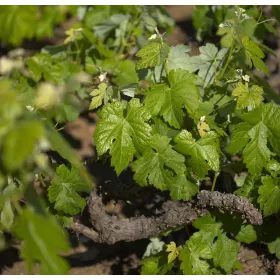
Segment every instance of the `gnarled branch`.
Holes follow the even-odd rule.
[[[105,212],[105,208],[102,201],[102,197],[98,196],[94,190],[91,195],[88,204],[90,219],[94,229],[85,226],[77,223],[73,223],[72,229],[77,232],[85,235],[96,242],[101,243],[113,244],[119,241],[124,241],[128,242],[159,235],[171,228],[180,226],[192,223],[196,218],[207,214],[207,207],[216,207],[222,210],[228,210],[240,213],[252,224],[262,224],[262,217],[258,210],[248,201],[244,198],[231,194],[224,194],[216,191],[212,192],[203,190],[198,194],[196,199],[187,202],[169,201],[164,202],[162,207],[166,210],[160,217],[148,217],[142,216],[125,219],[119,219],[118,217],[109,215]]]

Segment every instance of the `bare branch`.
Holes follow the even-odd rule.
[[[192,223],[196,218],[207,214],[207,208],[212,207],[216,207],[222,210],[227,210],[240,213],[252,224],[262,224],[262,217],[258,210],[248,201],[244,198],[231,194],[225,194],[218,192],[211,192],[203,190],[199,193],[196,199],[188,202],[174,201],[169,200],[165,202],[162,207],[166,211],[159,217],[154,216],[150,217],[141,216],[128,219],[119,219],[118,217],[109,215],[105,212],[105,208],[102,201],[102,197],[97,195],[94,190],[88,202],[88,206],[91,222],[95,230],[77,223],[72,223],[72,229],[77,232],[85,235],[96,242],[102,243],[113,244],[119,241],[124,241],[128,242],[159,235],[172,228]]]
[[[261,213],[246,199],[243,197],[232,194],[226,194],[215,191],[211,192],[203,190],[197,196],[198,202],[203,208],[208,207],[215,207],[221,210],[226,210],[243,214],[250,224],[261,225],[263,221]]]

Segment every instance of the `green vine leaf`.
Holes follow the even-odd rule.
[[[151,42],[143,47],[136,55],[137,57],[141,58],[136,64],[136,70],[152,67],[158,66],[162,64],[166,58],[168,54],[169,50],[169,48],[167,44],[159,42]]]
[[[251,69],[254,64],[254,67],[263,72],[268,76],[270,75],[268,68],[262,60],[264,57],[264,53],[254,41],[250,40],[248,36],[244,36],[242,39],[242,43],[245,49],[245,52],[248,63]]]
[[[189,71],[193,72],[197,70],[199,70],[198,75],[203,79],[203,83],[204,87],[205,88],[213,84],[216,79],[218,71],[219,71],[222,66],[226,56],[228,49],[226,48],[222,48],[222,49],[218,51],[218,49],[213,44],[207,43],[206,45],[199,48],[200,52],[200,55],[191,57],[188,61],[188,65]]]
[[[260,106],[253,110],[241,116],[244,122],[237,124],[232,134],[232,138],[227,150],[233,154],[243,150],[243,160],[251,174],[259,174],[270,159],[271,153],[270,149],[268,147],[268,141],[276,155],[280,155],[280,144],[278,140],[280,136],[280,130],[276,120],[280,119],[280,109],[271,103],[267,104],[260,104]]]
[[[201,236],[201,240],[199,241],[197,246],[204,246],[210,250],[209,258],[213,259],[215,266],[223,269],[226,273],[230,273],[235,265],[237,261],[238,251],[238,246],[235,241],[228,238],[222,228],[222,223],[216,222],[214,218],[209,214],[206,216],[200,217],[194,221],[194,227],[201,230],[195,234]],[[224,252],[227,252],[227,255],[225,256]],[[209,270],[207,274],[210,274]],[[193,238],[191,236],[190,240]],[[188,242],[185,243],[188,244]]]
[[[36,5],[31,5],[27,7],[15,6],[6,6],[1,8],[0,15],[0,23],[2,27],[0,33],[0,38],[4,41],[8,42],[15,46],[19,46],[25,38],[30,39],[35,35],[34,27],[38,22],[36,18],[37,10]]]
[[[263,89],[257,85],[253,85],[249,90],[248,83],[243,84],[242,82],[239,82],[237,87],[233,90],[232,95],[237,97],[237,107],[242,109],[248,107],[254,108],[258,106],[263,100],[262,93],[263,95]]]
[[[86,200],[77,193],[83,192],[90,193],[92,189],[84,180],[80,173],[78,169],[72,167],[71,171],[64,165],[60,165],[56,170],[56,174],[50,185],[48,189],[48,197],[50,202],[55,204],[54,205],[55,210],[63,212],[70,215],[75,215],[81,212],[85,208],[86,204]]]
[[[184,173],[185,169],[184,160],[185,162],[184,156],[174,151],[169,143],[170,141],[167,136],[153,135],[149,146],[144,152],[142,157],[139,157],[133,164],[132,169],[135,173],[134,178],[137,183],[142,186],[154,185],[156,187],[161,190],[167,190],[169,186],[170,182],[176,178],[176,175]]]
[[[263,177],[262,178],[262,186],[259,187],[259,192],[258,190],[259,196],[258,201],[263,211],[265,216],[270,216],[268,215],[274,214],[278,212],[280,208],[280,188],[279,179],[270,177],[271,176],[265,176]]]
[[[13,224],[14,219],[14,215],[12,207],[11,200],[10,199],[6,199],[3,209],[1,209],[0,221],[0,225],[1,223],[5,229],[10,230],[10,229]]]
[[[197,193],[199,188],[198,184],[192,179],[188,178],[185,174],[180,174],[170,182],[170,188],[169,186],[170,191],[170,195],[173,200],[183,200],[187,201]]]
[[[119,102],[107,103],[102,109],[100,113],[100,119],[97,125],[94,137],[98,155],[100,156],[104,154],[109,150],[112,157],[111,163],[115,168],[117,174],[119,175],[128,165],[132,161],[133,157],[136,152],[142,152],[148,144],[151,136],[151,132],[152,128],[147,123],[151,116],[144,107],[140,104],[139,99],[132,99],[127,105],[127,109],[125,112],[123,104]]]
[[[180,69],[191,71],[193,69],[189,67],[189,65],[188,61],[190,57],[187,53],[192,49],[190,47],[185,45],[180,44],[170,48],[170,51],[168,55],[167,63],[168,71]]]
[[[220,233],[219,232],[217,241],[214,243],[213,248],[213,259],[215,266],[219,266],[229,274],[234,266],[235,262],[237,262],[238,249],[238,245],[235,241],[228,238],[225,233]],[[227,252],[227,254],[224,253]]]
[[[211,248],[208,243],[204,238],[202,232],[195,232],[191,237],[186,243],[186,245],[180,254],[179,258],[182,262],[180,267],[185,275],[205,275],[210,274],[210,266],[206,259],[212,259],[212,252]]]
[[[171,270],[174,265],[174,262],[168,263],[167,260],[167,253],[165,252],[161,252],[156,255],[145,258],[140,262],[141,266],[141,275],[162,275],[166,274]]]
[[[129,19],[129,17],[128,15],[120,14],[114,14],[108,19],[98,24],[93,27],[94,31],[94,34],[98,37],[105,37],[112,31],[123,24],[126,24]]]
[[[278,238],[274,241],[269,243],[268,246],[269,252],[272,254],[276,254],[276,256],[279,260],[280,258],[280,238]]]
[[[186,130],[182,130],[181,133],[174,138],[175,144],[174,149],[182,154],[191,157],[187,161],[190,166],[195,173],[199,178],[203,178],[207,175],[209,168],[217,172],[220,168],[219,143],[219,139],[216,133],[211,131],[197,141],[193,138],[191,133]]]
[[[106,83],[102,83],[98,85],[98,89],[95,89],[89,94],[93,97],[90,104],[89,109],[90,110],[96,109],[97,108],[102,105],[103,100],[103,98],[106,104],[107,102],[106,97],[107,85]]]
[[[253,226],[249,224],[247,225],[242,225],[240,230],[236,236],[236,239],[241,242],[243,242],[247,244],[249,244],[256,241],[257,239],[257,235],[255,230]]]
[[[193,226],[203,232],[205,240],[206,240],[211,244],[216,236],[218,236],[218,234],[221,229],[222,224],[215,221],[215,219],[209,214],[206,216],[200,217],[195,220],[193,224]]]
[[[145,94],[146,96],[144,103],[146,108],[151,112],[152,116],[158,115],[163,116],[164,120],[170,125],[176,128],[180,128],[183,122],[184,113],[183,108],[185,107],[191,115],[195,115],[195,111],[199,106],[199,95],[198,89],[195,85],[194,82],[196,79],[195,75],[181,69],[176,70],[171,70],[169,73],[168,78],[170,86],[163,84],[156,85],[152,87],[152,89]]]
[[[67,274],[69,268],[67,262],[57,254],[62,251],[67,252],[70,248],[64,233],[53,217],[49,216],[44,216],[36,214],[29,209],[27,207],[20,216],[17,225],[15,229],[15,233],[20,239],[24,240],[23,246],[21,250],[22,257],[26,263],[28,272],[32,273],[33,264],[39,261],[40,265],[40,273],[43,274],[53,275],[62,274]]]
[[[18,121],[15,125],[5,136],[2,141],[3,147],[2,154],[1,156],[3,160],[4,166],[9,170],[15,170],[21,166],[24,162],[32,153],[34,149],[37,142],[44,137],[44,128],[41,122],[35,119],[27,120]],[[25,141],[25,145],[18,145],[22,140],[23,134]]]

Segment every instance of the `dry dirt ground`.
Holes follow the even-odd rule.
[[[82,236],[77,237],[70,232],[73,249],[66,257],[71,266],[70,274],[77,275],[140,274],[139,264],[149,240],[141,240],[136,242],[128,243],[121,242],[112,246],[97,244],[88,240]],[[81,116],[77,121],[67,124],[63,134],[71,139],[77,152],[83,160],[94,156],[94,142],[92,137],[95,127],[95,122],[97,118],[96,113],[92,112],[85,116]],[[267,259],[261,250],[257,250],[242,245],[239,249],[239,260],[243,267],[243,271],[235,271],[234,274],[258,275],[273,274],[280,274],[280,264],[274,260]],[[177,24],[172,34],[167,38],[170,45],[181,43],[187,44],[194,40],[191,25],[191,18],[193,6],[168,6],[167,8],[172,17],[176,20]],[[0,252],[0,274],[9,275],[16,275],[25,274],[25,269],[23,261],[21,261],[17,248],[11,248],[4,252]],[[272,77],[271,81],[274,87],[279,87],[279,77]],[[118,205],[111,205],[113,211],[121,215],[121,207]],[[94,173],[98,177],[108,176],[108,174],[103,174],[101,169],[96,169]],[[194,54],[198,48],[193,41]],[[38,273],[38,266],[35,266],[33,271]],[[270,67],[274,67],[273,60]]]

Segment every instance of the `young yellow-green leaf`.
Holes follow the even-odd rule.
[[[170,87],[164,84],[156,85],[152,87],[151,91],[146,93],[146,97],[144,102],[146,107],[151,113],[154,116],[158,115],[163,116],[164,120],[172,126],[176,128],[180,128],[183,122],[184,113],[182,108],[185,107],[188,111],[191,116],[194,115],[196,110],[199,106],[199,94],[198,89],[195,85],[194,82],[196,78],[194,74],[192,74],[185,70],[179,69],[177,70],[170,70],[168,77]]]
[[[5,229],[9,230],[11,227],[13,223],[14,219],[14,215],[10,199],[6,199],[4,206],[4,207],[1,211],[0,220],[0,224],[2,224]]]
[[[127,109],[125,112],[123,104],[119,102],[107,103],[102,109],[100,113],[100,120],[98,121],[94,137],[98,155],[101,156],[109,150],[112,157],[111,162],[112,166],[114,166],[117,174],[119,175],[128,165],[131,162],[136,151],[141,152],[145,149],[148,144],[150,139],[151,127],[147,122],[151,116],[144,107],[140,104],[139,99],[132,99],[127,105]]]
[[[208,243],[205,239],[202,232],[195,232],[191,237],[186,243],[186,245],[180,254],[179,258],[182,262],[180,267],[186,275],[205,275],[210,274],[210,266],[206,260],[212,258],[212,252],[211,248]]]
[[[89,193],[91,191],[91,187],[87,184],[85,182],[78,169],[72,167],[70,171],[65,165],[60,165],[56,170],[56,174],[50,185],[48,189],[48,197],[50,202],[54,203],[54,207],[56,210],[73,216],[79,213],[83,210],[86,205],[86,200],[77,193],[81,192],[85,192]]]
[[[280,108],[271,103],[266,104],[262,104],[253,110],[247,113],[242,115],[243,122],[236,125],[232,135],[232,139],[228,147],[228,151],[233,154],[239,152],[244,148],[243,153],[243,160],[251,174],[259,174],[270,159],[271,153],[270,149],[268,147],[268,141],[272,148],[272,151],[279,155],[280,155],[280,144],[279,140],[280,134],[280,127],[277,122],[280,118]]]
[[[29,209],[27,207],[19,217],[19,220],[15,228],[15,233],[17,237],[23,240],[23,245],[21,249],[21,255],[25,262],[27,267],[28,273],[32,273],[33,264],[40,262],[40,274],[56,275],[59,274],[67,274],[69,268],[67,262],[61,257],[58,254],[62,252],[68,252],[70,248],[67,238],[62,229],[58,224],[54,217],[50,216],[43,216],[33,212]]]
[[[181,246],[177,247],[175,242],[173,241],[171,241],[167,246],[166,252],[169,252],[168,257],[168,264],[169,264],[175,260],[178,256],[179,255],[181,250]]]
[[[136,68],[137,70],[145,68],[153,67],[158,66],[163,63],[165,58],[167,57],[169,50],[169,48],[167,44],[159,42],[151,42],[143,47],[136,55],[136,56],[141,58],[136,64]]]
[[[187,201],[197,193],[199,188],[197,183],[190,179],[184,174],[180,174],[170,182],[169,188],[170,192],[170,195],[173,200],[183,200]]]
[[[235,241],[228,238],[225,233],[220,233],[219,232],[217,241],[213,244],[213,259],[215,266],[219,266],[228,273],[231,273],[235,263],[238,259],[238,246],[236,242]]]
[[[269,243],[268,246],[269,252],[272,254],[276,254],[276,256],[279,260],[280,258],[280,238],[278,238],[274,241]]]
[[[90,110],[98,108],[101,104],[102,106],[102,102],[106,94],[107,86],[107,84],[106,83],[102,83],[98,85],[98,89],[95,89],[89,94],[93,97],[90,104],[89,109]]]
[[[84,29],[80,28],[76,28],[78,29],[72,28],[69,29],[65,31],[65,35],[67,35],[67,36],[64,41],[64,44],[66,44],[82,38],[82,30]]]
[[[197,127],[199,134],[201,137],[205,136],[207,133],[208,132],[210,131],[210,128],[205,119],[205,116],[202,116],[199,121]]]
[[[222,37],[220,41],[221,46],[225,48],[230,48],[236,35],[236,31],[234,27],[234,20],[228,20],[223,26],[218,28],[217,35]]]
[[[23,164],[27,157],[31,155],[35,147],[36,142],[44,136],[44,128],[42,123],[38,120],[27,120],[19,121],[5,136],[3,140],[3,148],[1,156],[3,163],[7,169],[12,171],[17,169]],[[24,139],[24,145],[19,145],[22,143],[22,139]]]
[[[254,108],[256,107],[261,103],[263,99],[262,95],[264,90],[260,87],[256,85],[253,85],[249,90],[248,83],[243,84],[242,82],[239,82],[237,87],[233,90],[232,95],[237,97],[237,107],[240,108],[245,108],[251,106],[249,107]]]
[[[173,150],[171,145],[169,144],[170,140],[168,137],[164,136],[157,135],[153,135],[149,145],[144,152],[142,156],[137,159],[133,164],[132,169],[135,173],[134,178],[137,183],[142,186],[153,185],[161,190],[166,190],[170,187],[170,182],[177,176],[175,175],[181,174],[185,171],[184,158],[185,157]]]
[[[195,173],[199,178],[204,178],[207,174],[209,169],[216,171],[218,171],[220,167],[219,144],[219,139],[217,134],[211,131],[197,141],[193,138],[191,133],[183,129],[180,134],[176,136],[174,140],[176,144],[174,147],[175,150],[185,155],[190,157],[187,162]]]
[[[263,72],[268,76],[270,75],[268,68],[262,60],[264,57],[264,53],[254,41],[250,40],[248,36],[244,36],[242,39],[242,43],[245,49],[245,52],[248,63],[251,69],[253,64],[254,66],[254,67]]]
[[[253,226],[249,224],[247,225],[242,225],[240,230],[236,236],[236,239],[241,242],[243,242],[247,244],[249,244],[257,240],[257,236],[256,231],[255,231]]]
[[[280,186],[279,179],[275,178],[273,178],[270,176],[266,176],[262,177],[262,186],[260,186],[258,191],[259,195],[258,201],[265,216],[270,216],[268,215],[274,214],[278,212],[280,208]]]

